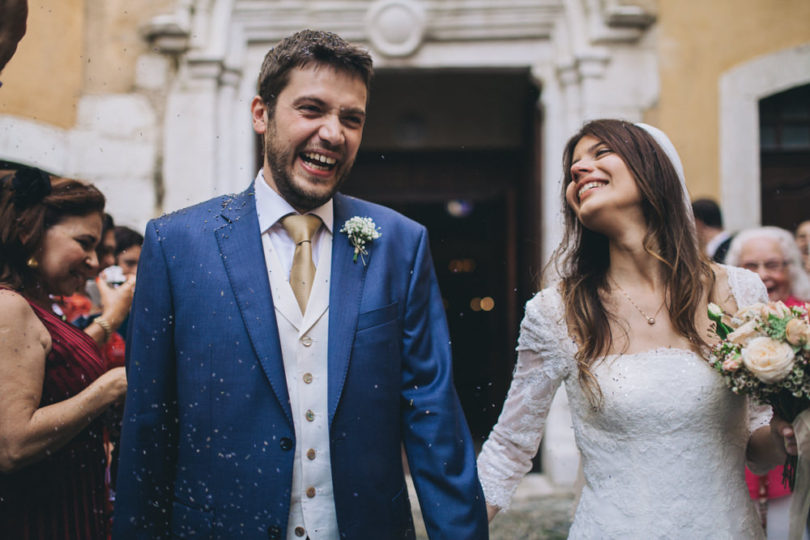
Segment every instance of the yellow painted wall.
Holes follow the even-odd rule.
[[[138,30],[155,15],[173,12],[175,0],[29,0],[28,29],[15,54],[2,73],[3,86],[0,90],[0,114],[8,114],[36,120],[58,127],[68,129],[75,126],[77,103],[81,95],[126,93],[133,90],[135,79],[135,67],[138,56],[148,51],[148,45]]]
[[[86,43],[88,62],[85,69],[85,92],[90,94],[131,92],[135,82],[135,72],[137,57],[142,54],[148,52],[148,44],[141,34],[141,27],[156,15],[173,13],[176,0],[139,0],[135,2],[131,0],[86,0],[88,5]]]
[[[29,11],[26,34],[19,44],[17,51],[2,73],[3,86],[0,90],[0,114],[9,114],[39,121],[63,128],[71,127],[75,122],[77,100],[82,90],[84,73],[83,40],[85,25],[84,0],[49,0],[35,1],[29,0]]]
[[[655,122],[669,134],[681,154],[690,191],[694,197],[707,196],[719,199],[719,81],[724,72],[755,57],[810,42],[810,0],[659,0],[659,49],[661,93],[657,108],[649,112],[648,119]]]

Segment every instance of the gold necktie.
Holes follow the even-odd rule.
[[[305,312],[308,300],[312,287],[316,270],[312,257],[312,237],[321,225],[321,219],[314,215],[296,215],[292,214],[282,218],[281,223],[296,245],[293,257],[290,275],[290,284],[302,313]]]

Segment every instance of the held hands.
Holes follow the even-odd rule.
[[[771,433],[776,440],[781,443],[780,446],[788,455],[798,455],[798,447],[793,428],[791,424],[774,413],[770,423]]]

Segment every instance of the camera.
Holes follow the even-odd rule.
[[[126,276],[125,276],[121,267],[116,265],[112,265],[105,269],[103,273],[103,277],[107,284],[112,287],[116,287],[122,284],[126,281]]]

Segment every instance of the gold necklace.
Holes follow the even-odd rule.
[[[655,325],[656,321],[656,317],[664,305],[665,299],[661,304],[656,311],[651,317],[641,309],[632,299],[629,295],[613,278],[609,278],[637,311],[646,319],[646,321],[650,326]]]

